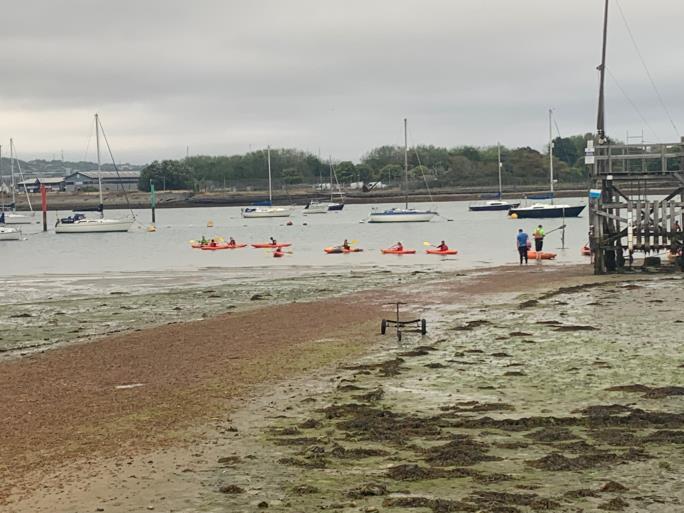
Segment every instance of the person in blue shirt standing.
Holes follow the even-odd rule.
[[[528,248],[529,238],[528,234],[524,232],[522,228],[520,228],[516,237],[517,241],[517,246],[519,254],[520,260],[520,265],[522,265],[524,259],[526,265],[528,262]]]

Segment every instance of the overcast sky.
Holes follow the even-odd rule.
[[[11,136],[22,159],[59,157],[61,149],[68,160],[93,159],[92,113],[99,112],[117,160],[141,163],[156,159],[183,157],[189,144],[191,154],[234,154],[264,147],[296,147],[340,159],[358,160],[367,150],[382,144],[402,144],[402,117],[409,118],[410,142],[440,145],[528,145],[541,149],[548,137],[547,110],[553,107],[561,135],[594,131],[603,0],[134,0],[23,0],[19,2],[4,1],[0,61],[0,140],[5,154]],[[607,133],[616,137],[645,133],[646,140],[675,141],[679,138],[656,96],[629,37],[616,2],[612,0],[607,67],[642,115],[624,97],[613,78],[607,78]],[[619,0],[645,60],[675,123],[684,127],[683,0]]]

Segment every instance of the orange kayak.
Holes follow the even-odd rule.
[[[281,251],[277,250],[275,252],[274,250],[273,257],[277,258],[282,257],[283,257],[285,253]]]
[[[557,255],[556,253],[542,251],[541,254],[541,259],[544,260],[548,260],[555,259]],[[529,250],[527,253],[529,259],[532,260],[537,258],[537,253],[533,250]]]
[[[236,249],[243,248],[247,246],[247,244],[236,244],[232,245],[228,243],[218,243],[214,246],[206,245],[199,246],[200,249],[205,250],[217,250],[232,249]]]
[[[400,250],[394,249],[383,249],[380,251],[384,254],[395,254],[399,255],[408,254],[415,254],[417,250],[407,249]]]
[[[328,254],[339,254],[343,253],[345,254],[350,253],[361,252],[364,250],[360,248],[353,248],[345,249],[341,247],[337,246],[338,247],[328,247],[324,248],[324,252]]]
[[[275,244],[267,243],[259,243],[257,244],[252,244],[250,245],[254,248],[261,249],[273,249],[287,247],[291,246],[291,243],[279,243]]]
[[[427,254],[442,255],[454,255],[458,254],[458,251],[453,249],[443,250],[433,249],[429,249],[425,251]]]

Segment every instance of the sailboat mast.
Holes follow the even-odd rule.
[[[330,155],[329,160],[330,181],[330,201],[332,204],[333,200],[333,175],[332,160]]]
[[[404,118],[404,138],[405,142],[404,149],[404,157],[405,179],[405,207],[408,211],[408,153],[407,130],[407,118]]]
[[[499,199],[502,199],[502,176],[501,149],[500,144],[501,143],[497,142],[498,167],[498,172],[499,194]]]
[[[267,148],[267,153],[268,173],[269,195],[269,206],[272,206],[272,188],[271,167],[270,144]]]
[[[99,198],[99,208],[100,214],[102,218],[104,217],[103,208],[102,182],[101,177],[101,160],[100,149],[99,126],[99,116],[96,112],[95,117],[96,143],[97,161],[98,180]]]
[[[550,180],[550,192],[553,193],[554,191],[554,179],[553,156],[553,142],[552,125],[553,121],[552,117],[553,113],[552,109],[549,109],[549,158]]]
[[[606,59],[607,38],[608,16],[609,0],[605,0],[604,17],[603,33],[602,56],[602,60],[599,67],[600,75],[600,81],[598,105],[597,124],[597,132],[598,144],[603,144],[606,142],[605,129],[605,109],[604,86],[605,79]]]
[[[11,205],[12,211],[16,211],[15,185],[14,168],[14,151],[13,140],[14,139],[10,138],[10,158],[11,180],[11,184],[12,206]]]

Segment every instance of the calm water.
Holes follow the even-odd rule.
[[[49,274],[88,274],[163,271],[195,271],[210,268],[231,268],[254,272],[255,268],[312,267],[340,266],[345,267],[441,266],[456,269],[461,269],[517,262],[515,236],[518,228],[523,227],[529,234],[540,221],[547,231],[561,225],[561,220],[510,220],[504,212],[468,212],[468,202],[447,202],[436,205],[442,217],[429,223],[361,224],[371,210],[369,205],[347,205],[342,212],[304,216],[300,206],[291,218],[294,226],[286,226],[287,219],[241,219],[239,207],[225,207],[157,210],[157,232],[149,233],[144,229],[151,219],[149,211],[135,211],[139,224],[130,233],[90,234],[55,234],[53,230],[43,234],[38,224],[23,228],[26,240],[18,242],[0,241],[1,272],[3,277]],[[271,235],[281,242],[292,242],[292,254],[280,259],[273,258],[270,251],[249,248],[220,251],[203,251],[190,248],[189,241],[203,236],[232,236],[239,242],[266,242]],[[547,236],[544,249],[558,252],[558,262],[585,262],[578,249],[586,242],[588,228],[585,210],[584,217],[566,220],[566,250],[561,250],[560,230]],[[364,249],[363,253],[340,255],[323,254],[323,247],[340,244],[345,238],[358,241],[357,246]],[[445,257],[425,255],[423,241],[439,244],[442,239],[460,252],[457,256]],[[381,255],[379,250],[398,241],[419,252],[414,256]],[[48,218],[50,230],[54,226],[56,214],[50,211]],[[127,212],[109,210],[108,215],[122,218]],[[428,208],[435,205],[415,203],[416,207]],[[214,221],[214,228],[206,228],[208,220]],[[572,205],[581,200],[568,200]]]

